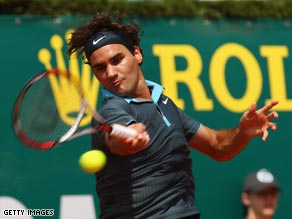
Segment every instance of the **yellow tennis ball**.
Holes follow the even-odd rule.
[[[90,173],[95,173],[103,169],[106,164],[106,159],[107,161],[106,155],[100,150],[91,150],[84,153],[80,156],[79,163],[81,167],[85,172]]]

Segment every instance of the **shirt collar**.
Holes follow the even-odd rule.
[[[147,80],[146,79],[146,83],[149,88],[152,88],[151,97],[152,101],[155,103],[157,103],[162,93],[164,88],[160,85],[154,82]],[[116,97],[117,95],[109,91],[104,88],[103,87],[102,91],[105,99],[112,97]],[[137,98],[125,97],[122,98],[129,103],[132,102],[140,102],[142,101]]]

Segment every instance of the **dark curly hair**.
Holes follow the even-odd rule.
[[[140,39],[139,34],[141,34],[141,29],[138,23],[132,21],[126,24],[123,23],[121,16],[117,17],[112,17],[105,12],[100,12],[93,17],[91,21],[75,30],[72,34],[68,42],[69,46],[67,53],[70,57],[75,51],[79,57],[84,51],[84,47],[90,37],[98,32],[104,31],[104,32],[108,31],[119,32],[123,33],[131,42],[134,45],[138,46],[142,54],[142,50],[140,47]]]

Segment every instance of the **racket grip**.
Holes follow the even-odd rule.
[[[126,127],[122,125],[117,124],[113,124],[112,127],[112,129],[110,133],[111,135],[118,136],[126,138],[133,138],[137,136],[137,132],[133,129]]]

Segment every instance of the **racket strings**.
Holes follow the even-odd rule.
[[[59,112],[58,106],[56,105],[55,96],[51,86],[50,81],[48,77],[44,77],[31,85],[27,91],[21,103],[19,115],[19,118],[21,122],[22,129],[25,130],[26,135],[30,138],[36,140],[40,142],[43,142],[60,139],[70,128],[69,124],[64,123],[60,117]],[[71,102],[68,100],[67,104]]]
[[[58,68],[53,70],[41,73],[34,76],[27,82],[21,91],[15,103],[13,111],[13,117],[14,129],[20,141],[24,144],[31,147],[39,149],[49,149],[82,135],[98,132],[98,130],[91,127],[92,118],[95,113],[95,109],[91,107],[84,95],[80,81],[65,71],[60,71]],[[103,124],[99,130],[110,132],[111,126]],[[104,119],[97,115],[94,118],[102,124]]]

